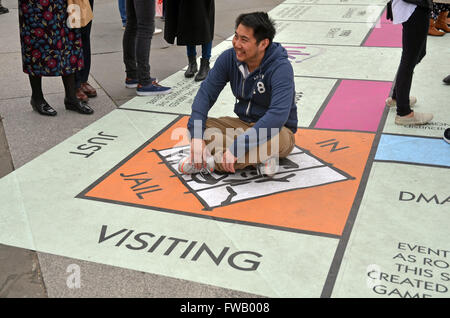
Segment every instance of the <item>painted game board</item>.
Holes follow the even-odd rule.
[[[0,180],[0,243],[58,255],[193,281],[270,297],[449,297],[450,279],[450,169],[450,146],[442,140],[443,130],[449,126],[448,88],[429,84],[429,74],[434,67],[450,69],[449,59],[417,67],[413,88],[426,87],[418,92],[417,109],[423,108],[436,114],[433,123],[422,127],[398,127],[393,122],[396,110],[387,108],[384,101],[391,91],[401,54],[401,26],[393,25],[385,19],[385,0],[288,0],[269,12],[278,25],[276,38],[287,50],[294,69],[299,122],[295,148],[289,156],[280,162],[281,170],[271,179],[261,177],[251,168],[232,175],[182,176],[176,170],[177,160],[188,144],[184,133],[193,99],[200,84],[184,78],[182,69],[162,82],[174,89],[172,94],[162,97],[137,97]],[[226,86],[209,116],[232,116],[234,98]],[[429,42],[429,56],[449,49],[449,40]],[[231,46],[231,38],[213,48],[212,64],[219,54]],[[43,186],[48,194],[44,201],[34,190]]]

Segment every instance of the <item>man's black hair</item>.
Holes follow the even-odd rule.
[[[265,12],[253,12],[251,13],[246,13],[239,15],[236,20],[235,29],[241,24],[247,27],[252,28],[254,32],[254,36],[256,39],[257,43],[265,39],[269,39],[269,46],[272,42],[276,32],[275,27],[273,20],[269,18],[268,14]]]

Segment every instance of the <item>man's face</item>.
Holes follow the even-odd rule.
[[[264,56],[265,50],[267,46],[268,39],[266,39],[257,44],[256,38],[254,37],[254,33],[252,28],[239,24],[235,31],[235,34],[232,41],[233,45],[238,61],[243,62],[247,64],[257,61]]]

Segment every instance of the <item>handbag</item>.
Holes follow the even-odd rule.
[[[93,18],[93,12],[89,2],[89,0],[67,0],[67,13],[68,11],[67,26],[70,28],[81,28],[87,25]]]

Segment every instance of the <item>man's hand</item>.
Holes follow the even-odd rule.
[[[205,142],[203,139],[197,139],[195,138],[191,140],[190,151],[191,152],[190,159],[192,164],[194,164],[194,167],[199,170],[203,167],[204,168],[206,167],[207,163],[207,155],[210,155]]]
[[[237,158],[231,153],[229,149],[227,149],[222,158],[222,163],[221,163],[224,170],[227,172],[235,173],[234,165],[237,160]]]

